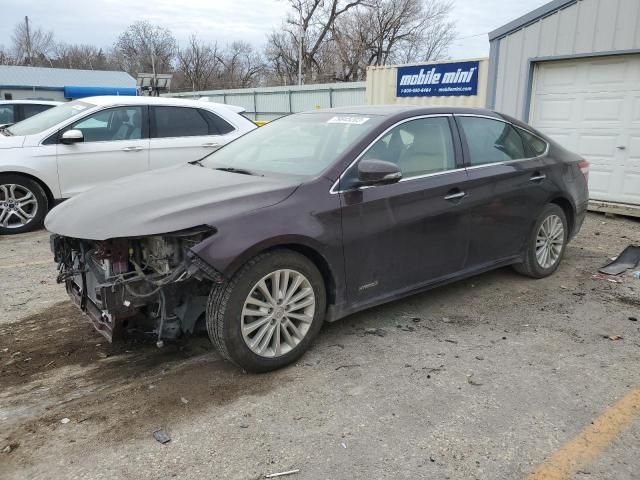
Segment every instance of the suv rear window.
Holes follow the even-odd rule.
[[[224,120],[214,113],[208,110],[204,110],[200,109],[199,112],[203,115],[207,122],[209,126],[209,135],[223,135],[232,132],[235,128],[230,124]]]

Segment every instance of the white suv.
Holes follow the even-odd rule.
[[[60,105],[0,131],[0,234],[21,233],[40,227],[47,212],[56,202],[73,196],[101,183],[132,174],[196,160],[234,139],[256,128],[255,124],[241,115],[243,108],[208,102],[167,98],[143,97],[114,97],[105,96],[82,99]]]

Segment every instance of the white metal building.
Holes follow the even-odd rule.
[[[555,0],[489,34],[491,48],[487,100],[488,107],[524,120],[584,157],[591,163],[590,176],[591,197],[596,208],[633,213],[633,206],[640,206],[640,0]]]

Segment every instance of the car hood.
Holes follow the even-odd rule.
[[[293,193],[299,184],[298,180],[256,176],[227,172],[189,164],[152,171],[127,177],[99,186],[63,202],[47,215],[44,226],[51,232],[73,238],[100,240],[123,237],[133,237],[166,233],[203,225],[215,226],[217,220],[273,205],[283,200]]]
[[[23,136],[6,136],[0,132],[0,149],[16,148],[20,148],[24,145],[25,137]]]

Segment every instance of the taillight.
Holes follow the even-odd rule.
[[[590,165],[589,162],[583,159],[577,163],[580,170],[584,176],[588,184],[589,178],[589,169]]]

